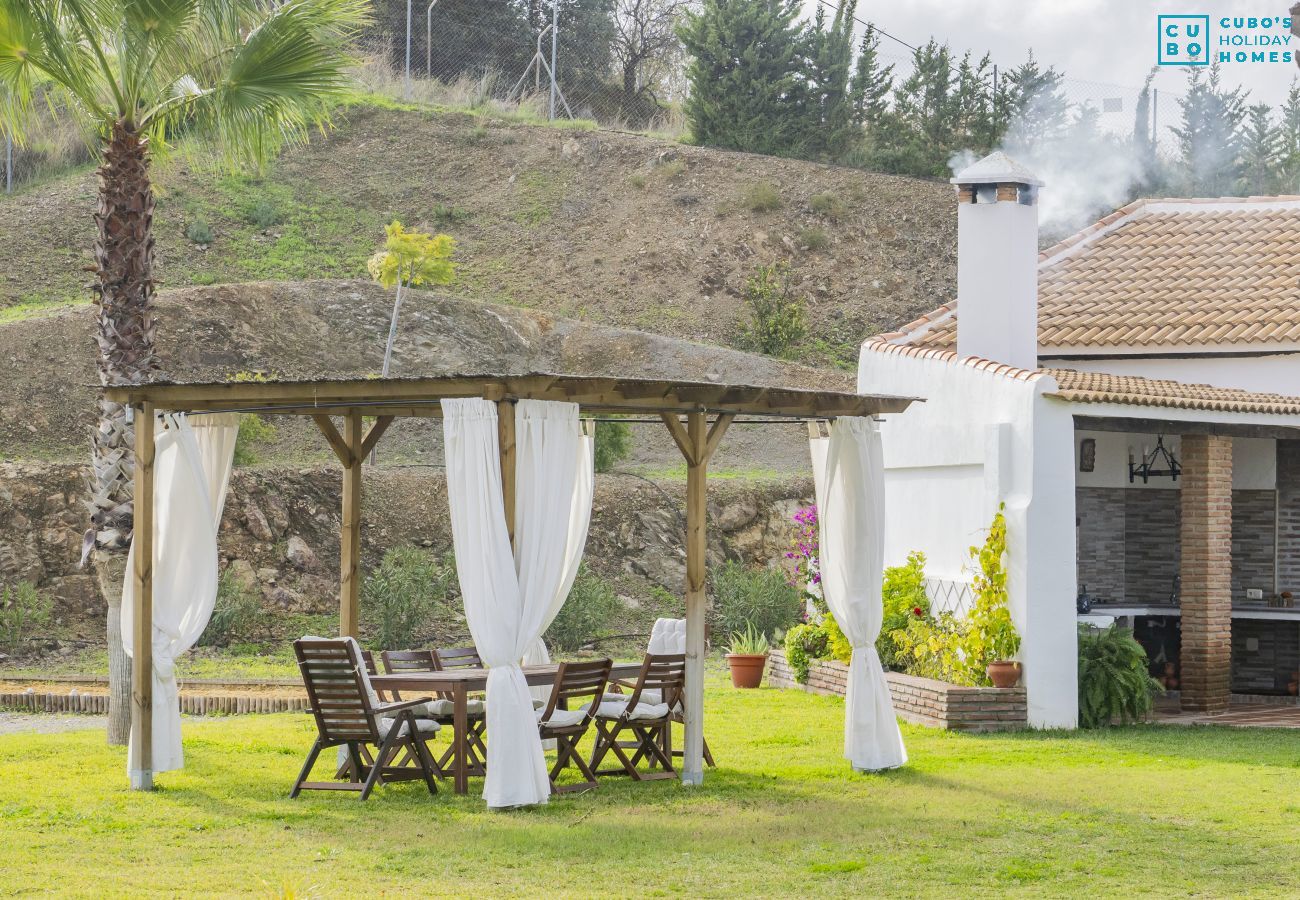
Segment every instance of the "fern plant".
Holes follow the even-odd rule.
[[[1099,629],[1084,625],[1080,627],[1078,684],[1080,726],[1087,728],[1107,727],[1116,720],[1125,724],[1143,719],[1151,710],[1154,697],[1163,691],[1163,687],[1149,675],[1147,654],[1128,629],[1115,626]]]

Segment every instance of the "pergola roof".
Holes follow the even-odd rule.
[[[362,410],[373,416],[440,416],[439,400],[477,396],[494,401],[529,399],[576,402],[590,412],[707,413],[799,417],[872,416],[901,412],[917,398],[882,395],[864,395],[838,391],[693,381],[572,375],[556,373],[513,374],[461,374],[424,378],[273,380],[190,383],[156,381],[140,385],[105,387],[105,397],[124,404],[149,403],[157,409],[194,412],[241,411],[320,416]]]

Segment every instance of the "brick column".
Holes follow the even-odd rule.
[[[1227,711],[1230,693],[1231,635],[1232,440],[1228,437],[1197,435],[1182,436],[1181,534],[1181,708],[1204,713],[1218,713]]]

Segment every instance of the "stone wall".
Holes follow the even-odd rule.
[[[1181,706],[1185,710],[1207,713],[1226,712],[1230,699],[1232,571],[1231,563],[1232,535],[1232,439],[1209,435],[1183,435],[1182,445],[1184,478],[1181,493],[1182,544],[1181,565],[1182,588],[1181,611]]]
[[[1278,440],[1277,448],[1278,540],[1279,544],[1278,577],[1278,589],[1291,591],[1300,596],[1300,440]]]
[[[969,733],[1012,730],[1027,727],[1027,704],[1025,688],[1021,687],[1007,689],[959,686],[895,672],[886,672],[895,713],[907,722]],[[768,677],[770,686],[802,689],[813,693],[843,695],[846,689],[848,666],[831,660],[811,660],[807,684],[796,681],[783,650],[774,648],[769,657]]]
[[[1078,579],[1094,599],[1145,603],[1166,601],[1170,595],[1180,562],[1181,491],[1082,487],[1077,490],[1078,542]],[[1247,588],[1259,588],[1267,595],[1274,591],[1274,566],[1278,548],[1275,541],[1275,517],[1279,506],[1273,490],[1238,490],[1232,492],[1232,597],[1238,602],[1244,601]],[[1300,471],[1296,473],[1296,548],[1291,557],[1300,561]],[[1288,506],[1282,502],[1284,518]]]

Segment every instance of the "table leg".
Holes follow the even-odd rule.
[[[455,794],[468,794],[468,769],[467,750],[468,744],[467,691],[464,682],[459,682],[454,685],[453,698],[454,707],[453,714],[454,733],[453,738],[454,753],[453,762]]]

